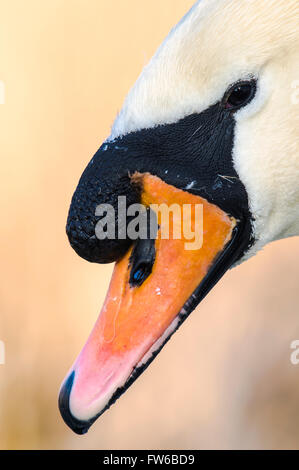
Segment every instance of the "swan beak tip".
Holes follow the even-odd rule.
[[[79,435],[83,435],[87,433],[91,425],[87,422],[81,421],[74,417],[70,410],[70,396],[74,380],[75,375],[75,371],[72,371],[63,383],[59,393],[58,404],[61,415],[65,423],[70,427],[72,431]]]

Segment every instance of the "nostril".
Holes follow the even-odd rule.
[[[135,271],[132,276],[132,280],[133,280],[135,284],[139,285],[139,284],[144,282],[145,278],[147,277],[147,273],[149,272],[148,266],[144,264],[144,265],[139,266]]]
[[[155,246],[155,239],[145,239],[143,240],[138,240],[132,252],[130,260],[131,267],[130,278],[129,282],[131,287],[140,287],[150,275],[152,271],[155,260],[156,253]]]

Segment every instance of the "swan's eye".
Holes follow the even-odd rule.
[[[251,80],[249,81],[245,81],[235,84],[231,87],[229,89],[226,93],[223,100],[223,105],[225,109],[232,110],[237,110],[245,106],[254,98],[256,91],[257,86],[255,80]]]

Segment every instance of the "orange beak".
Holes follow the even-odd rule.
[[[132,176],[135,180],[142,184],[142,203],[155,212],[159,227],[156,239],[149,243],[150,249],[142,254],[139,263],[137,244],[116,264],[105,302],[99,317],[89,338],[62,387],[59,400],[62,416],[70,427],[77,433],[84,433],[101,413],[111,405],[151,361],[177,328],[209,290],[206,280],[209,274],[232,241],[237,221],[217,207],[200,197],[178,189],[149,174]],[[169,236],[163,237],[166,221],[158,207],[162,204],[169,206],[175,205],[176,211],[171,212],[167,229]],[[143,255],[147,261],[150,252],[152,257],[150,269],[144,269]],[[215,273],[217,280],[223,274]],[[183,227],[186,222],[190,230]]]

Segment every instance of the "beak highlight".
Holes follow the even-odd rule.
[[[155,212],[158,225],[158,232],[155,240],[147,241],[139,240],[115,266],[110,285],[103,308],[88,340],[62,386],[59,399],[60,410],[65,421],[74,431],[80,434],[87,432],[90,426],[128,387],[152,360],[170,337],[197,304],[195,293],[200,287],[213,266],[222,255],[232,239],[237,221],[216,206],[202,198],[169,185],[157,177],[147,174],[135,174],[132,178],[142,186],[141,202]],[[175,206],[176,210],[170,212],[169,227],[165,227],[166,221],[160,206],[169,207]],[[136,247],[139,243],[145,243],[139,251]],[[180,231],[180,239],[173,235]],[[165,231],[170,233],[168,237],[164,237]],[[182,228],[188,225],[188,231]]]

